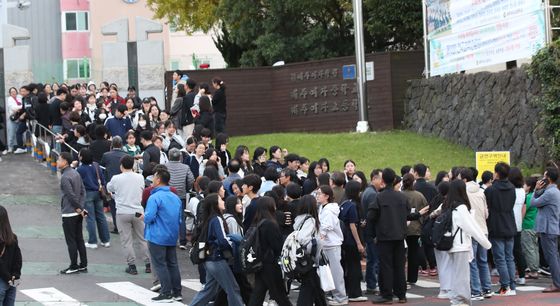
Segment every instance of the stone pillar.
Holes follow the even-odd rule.
[[[12,25],[6,24],[2,26],[3,50],[3,58],[4,68],[3,66],[5,90],[1,92],[4,97],[6,95],[5,91],[12,86],[18,88],[21,86],[29,84],[33,81],[33,76],[31,58],[31,51],[30,46],[23,45],[19,46],[15,45],[17,40],[26,40],[30,39],[30,35],[28,29]]]
[[[138,93],[140,97],[147,97],[152,96],[156,98],[160,108],[165,109],[164,84],[164,76],[165,72],[164,59],[164,48],[162,40],[148,40],[148,33],[160,33],[164,30],[161,24],[145,18],[136,16],[137,57],[138,71]]]
[[[109,36],[113,35],[117,36],[117,42],[103,42],[103,63],[102,76],[104,80],[118,85],[121,95],[126,92],[126,89],[128,85],[128,65],[127,44],[129,36],[128,27],[128,18],[124,18],[112,22],[103,26],[101,30],[103,35]]]

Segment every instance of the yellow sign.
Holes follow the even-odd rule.
[[[494,173],[495,165],[499,162],[505,162],[510,165],[510,151],[487,151],[485,152],[476,152],[476,169],[479,171],[477,180],[479,179],[484,171],[489,171]]]

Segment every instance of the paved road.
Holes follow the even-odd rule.
[[[74,275],[60,275],[58,271],[68,266],[68,257],[62,231],[59,211],[58,180],[47,168],[33,161],[29,155],[17,156],[9,155],[0,164],[0,204],[8,209],[14,230],[19,237],[24,259],[22,283],[18,289],[17,298],[17,305],[56,305],[60,306],[73,305],[148,305],[152,294],[148,289],[152,283],[150,275],[142,273],[133,277],[123,272],[126,267],[120,247],[118,235],[111,234],[111,248],[88,249],[89,273]],[[543,294],[539,291],[549,283],[551,279],[541,279],[518,289],[518,297],[494,298],[472,304],[491,305],[560,305],[560,294]],[[449,305],[449,302],[434,298],[438,291],[439,284],[437,278],[424,278],[409,291],[409,304],[418,305]],[[183,281],[183,295],[186,302],[190,301],[200,287],[196,270],[187,260],[186,252],[178,250]],[[293,302],[297,297],[297,292],[290,295]],[[351,303],[359,306],[370,303]]]

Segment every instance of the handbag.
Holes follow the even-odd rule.
[[[102,183],[99,172],[99,166],[94,164],[94,165],[96,172],[97,179],[99,187],[99,193],[101,198],[104,202],[108,202],[112,200],[112,196],[111,193],[108,192],[106,188]]]
[[[328,260],[324,254],[322,252],[321,257],[321,258],[318,269],[318,275],[320,279],[321,284],[321,288],[322,288],[324,292],[328,292],[334,290],[335,288],[334,282]]]
[[[206,243],[204,242],[195,242],[189,253],[189,257],[191,261],[194,265],[197,265],[203,263],[206,259],[207,252]]]

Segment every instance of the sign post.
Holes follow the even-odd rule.
[[[359,120],[356,127],[356,131],[360,133],[368,132],[369,128],[367,108],[366,76],[364,46],[363,22],[362,5],[362,0],[353,0],[354,20],[355,49],[357,66],[357,78],[358,94],[359,116]]]
[[[494,169],[495,165],[499,162],[504,162],[508,164],[511,162],[510,157],[510,151],[481,151],[476,153],[476,169],[479,171],[477,180],[481,176],[484,171],[489,171],[494,173]]]

